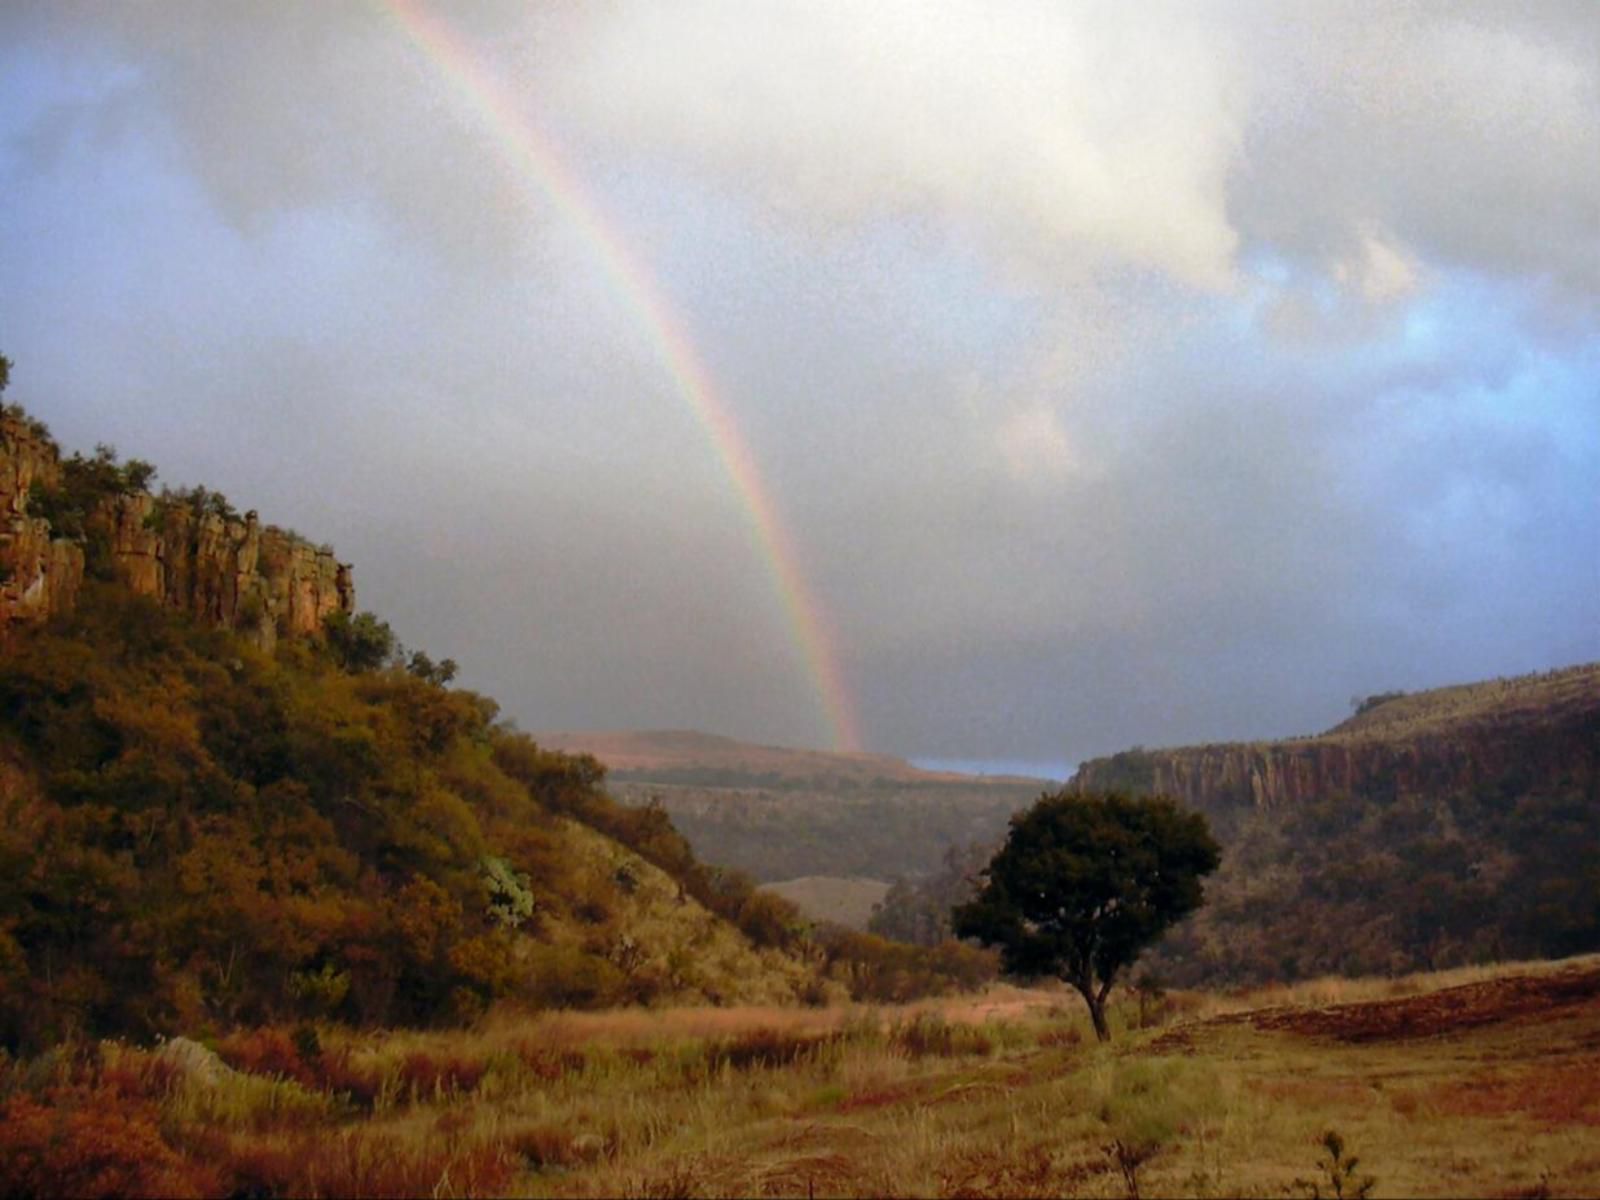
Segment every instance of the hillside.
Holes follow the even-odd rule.
[[[1239,981],[1434,968],[1481,960],[1572,954],[1600,948],[1600,663],[1547,673],[1368,700],[1353,717],[1318,738],[1129,752],[1085,763],[1068,786],[1086,790],[1118,787],[1171,794],[1206,813],[1225,844],[1223,867],[1208,885],[1209,904],[1164,943],[1159,966],[1173,978]]]
[[[1560,956],[1600,949],[1600,664],[1536,675],[1365,700],[1355,715],[1320,737],[1126,752],[1084,763],[1067,786],[1082,791],[1124,790],[1172,795],[1205,813],[1225,850],[1221,869],[1206,883],[1207,905],[1145,958],[1145,968],[1175,983],[1216,985],[1426,969],[1514,957]],[[970,897],[976,876],[1001,839],[949,856],[939,871],[890,890],[870,928],[879,933],[927,945],[948,933],[948,909]]]
[[[856,930],[866,930],[874,909],[884,898],[891,886],[880,881],[855,878],[806,876],[766,885],[765,890],[783,897],[814,920],[825,921]]]
[[[710,735],[685,732],[538,733],[540,744],[593,755],[609,768],[613,794],[622,802],[638,806],[660,804],[702,860],[743,870],[766,883],[816,876],[885,883],[935,872],[949,847],[1000,836],[1012,814],[1033,802],[1047,786],[1046,781],[1006,776],[973,776],[921,770],[902,760],[880,755],[834,753],[752,745]],[[807,910],[820,918],[826,914],[814,904]]]
[[[1291,806],[1341,793],[1393,797],[1461,791],[1515,791],[1528,788],[1571,787],[1593,794],[1600,771],[1600,663],[1546,673],[1367,699],[1356,715],[1322,735],[1271,742],[1218,744],[1149,751],[1137,749],[1083,763],[1069,786],[1087,790],[1121,787],[1159,792],[1185,800],[1226,826],[1247,810]]]
[[[63,458],[40,424],[11,409],[0,422],[0,944],[0,1047],[39,1047],[66,1037],[196,1032],[244,1023],[320,1019],[363,1025],[426,1025],[470,1020],[501,999],[536,1007],[654,1002],[790,1002],[826,989],[798,949],[805,930],[791,907],[700,865],[662,813],[614,804],[595,760],[550,751],[498,721],[494,700],[448,686],[455,664],[403,651],[384,622],[354,612],[349,568],[301,538],[237,515],[217,492],[150,492],[150,465],[120,462],[110,450]]]

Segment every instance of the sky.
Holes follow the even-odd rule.
[[[354,565],[358,599],[529,729],[691,728],[762,742],[1048,769],[1127,747],[1309,734],[1343,719],[1353,698],[1600,660],[1600,4],[1572,3],[1034,3],[1006,0],[485,2],[11,2],[0,8],[0,350],[14,361],[10,392],[73,450],[105,442],[333,546]]]

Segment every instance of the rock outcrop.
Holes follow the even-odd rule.
[[[237,520],[141,490],[101,497],[86,520],[86,539],[103,551],[104,570],[132,590],[212,624],[240,631],[265,648],[281,637],[315,636],[330,613],[354,611],[355,599],[350,566],[336,561],[333,552],[271,525],[261,525],[254,511]],[[28,514],[29,491],[36,484],[47,489],[61,485],[63,469],[57,447],[24,419],[9,413],[0,418],[0,629],[72,609],[86,570],[85,548],[79,541],[57,537],[46,519]]]
[[[84,555],[81,545],[55,536],[48,521],[28,513],[28,496],[35,483],[47,489],[58,486],[62,474],[56,445],[22,418],[0,414],[0,630],[14,621],[37,621],[72,608],[84,575]]]
[[[1069,785],[1081,791],[1118,788],[1167,794],[1218,818],[1247,809],[1270,809],[1335,795],[1396,796],[1558,784],[1592,788],[1600,777],[1600,663],[1560,671],[1397,698],[1377,712],[1352,720],[1322,736],[1265,743],[1218,744],[1158,750],[1133,750],[1083,763]]]

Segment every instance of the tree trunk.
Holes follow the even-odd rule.
[[[1110,1039],[1110,1034],[1104,1011],[1104,990],[1098,995],[1091,984],[1074,981],[1074,985],[1080,992],[1088,1006],[1093,1026],[1099,1041],[1107,1043]]]

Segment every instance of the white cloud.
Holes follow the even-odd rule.
[[[560,81],[560,99],[599,128],[634,145],[667,147],[756,187],[767,204],[825,221],[868,219],[908,212],[927,214],[963,234],[974,234],[1011,267],[1038,279],[1134,266],[1169,273],[1203,289],[1229,286],[1236,238],[1224,211],[1225,178],[1238,141],[1220,63],[1189,22],[1107,18],[1111,11],[1038,4],[877,2],[871,5],[749,4],[704,0],[688,5],[627,7],[595,26]]]
[[[1336,281],[1360,295],[1369,304],[1382,305],[1404,297],[1416,291],[1420,277],[1419,264],[1414,257],[1381,234],[1369,228],[1361,232],[1357,251],[1350,257],[1336,261],[1331,273]]]

